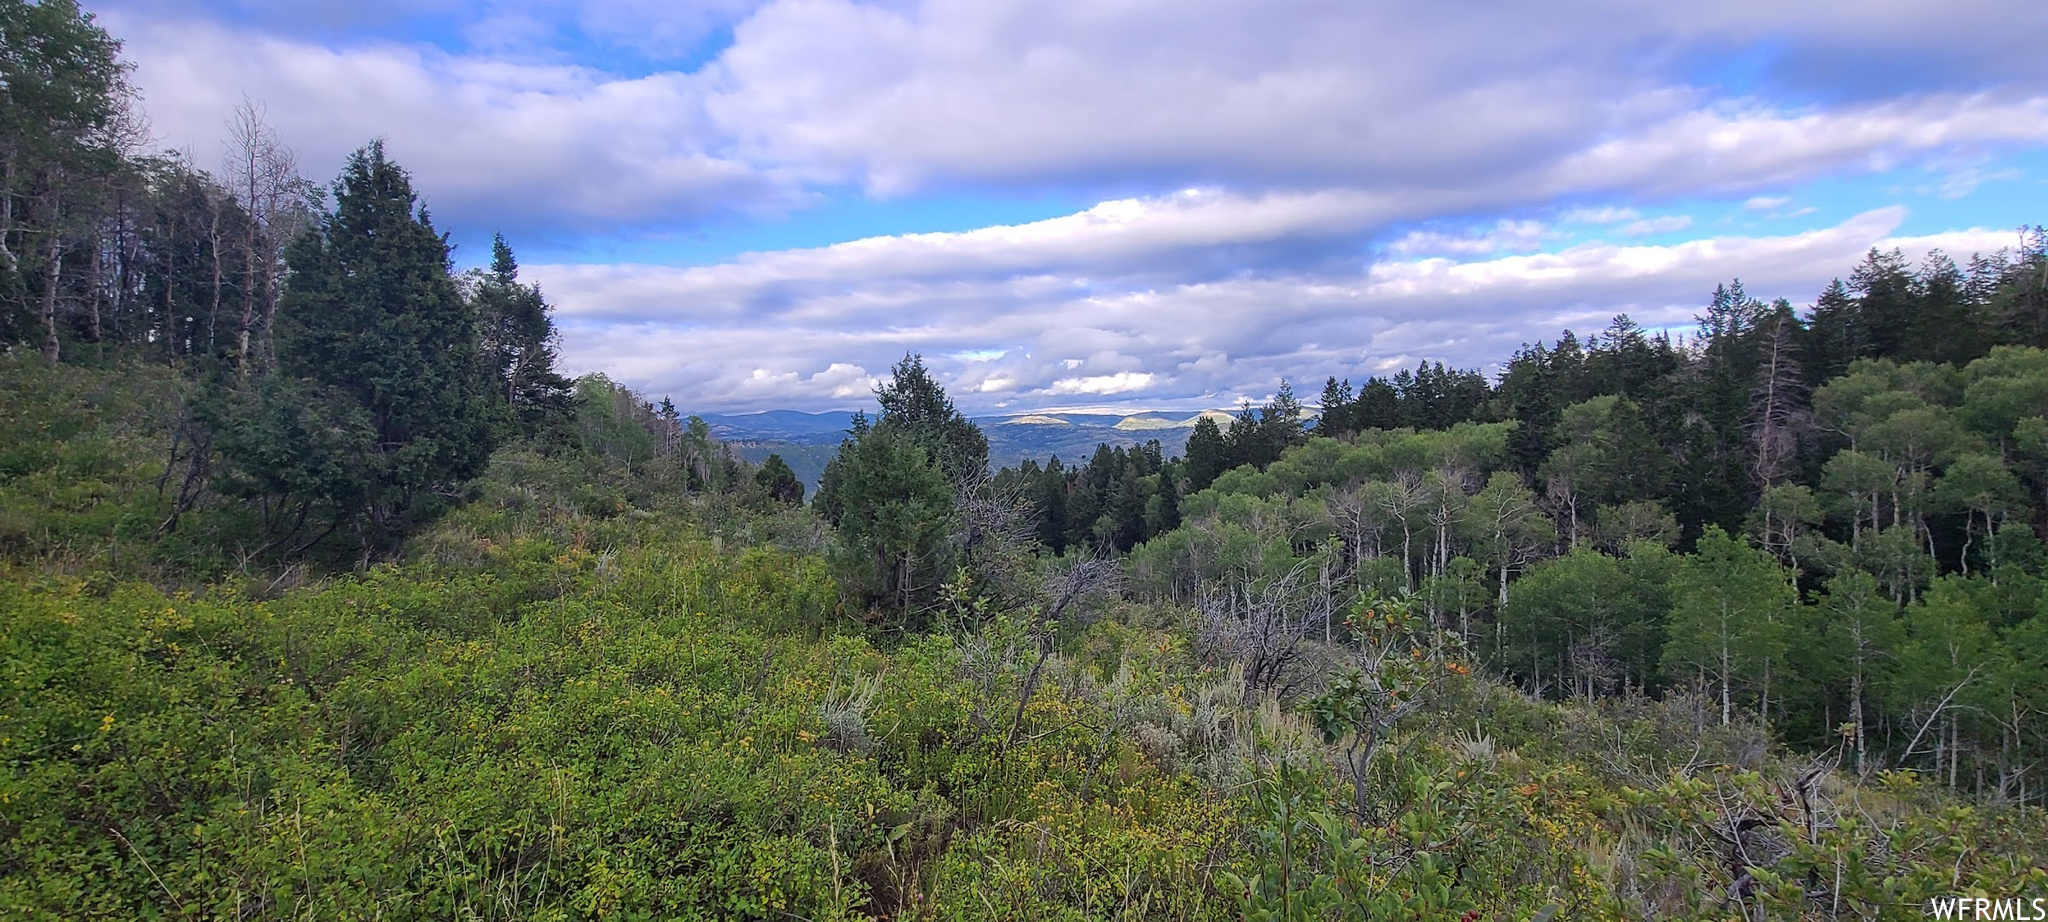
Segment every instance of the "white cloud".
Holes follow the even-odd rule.
[[[622,79],[575,66],[510,63],[391,43],[371,43],[341,49],[229,29],[188,19],[138,19],[114,16],[108,24],[123,39],[153,127],[164,146],[190,151],[202,167],[219,161],[225,122],[245,96],[264,104],[267,119],[300,154],[303,170],[322,181],[335,174],[347,153],[374,138],[387,138],[394,157],[411,170],[424,200],[442,215],[508,223],[568,222],[586,229],[609,229],[621,222],[690,219],[734,207],[785,207],[796,202],[794,189],[755,166],[716,152],[722,137],[702,116],[702,78],[677,73]]]
[[[1518,252],[1538,249],[1559,236],[1542,222],[1527,220],[1501,220],[1493,227],[1482,231],[1457,234],[1434,231],[1413,231],[1387,245],[1388,253],[1404,256],[1431,254],[1486,254],[1498,252]]]
[[[1646,325],[1688,328],[1715,285],[1739,276],[1754,294],[1806,303],[1871,248],[1899,246],[1915,259],[1936,246],[1958,256],[2012,245],[2010,231],[1969,230],[1923,237],[1895,237],[1905,210],[1894,207],[1867,212],[1834,226],[1792,235],[1708,238],[1662,245],[1591,242],[1553,252],[1391,259],[1362,268],[1270,272],[1220,279],[1146,277],[1085,291],[1057,276],[946,273],[942,266],[920,265],[911,277],[876,277],[872,286],[889,292],[890,311],[866,310],[841,287],[809,287],[753,274],[721,295],[738,305],[780,299],[779,312],[703,308],[703,289],[652,285],[634,267],[586,268],[583,289],[561,284],[555,267],[533,267],[565,315],[565,358],[574,368],[621,368],[627,380],[702,410],[864,406],[875,380],[865,369],[883,368],[909,351],[921,352],[963,408],[1034,408],[1085,394],[1131,405],[1231,406],[1241,397],[1264,399],[1284,376],[1304,388],[1331,374],[1357,379],[1429,358],[1477,368],[1503,360],[1521,343],[1554,337],[1562,328],[1595,329],[1625,311]],[[605,295],[607,271],[625,285],[610,322],[593,322],[583,299]],[[795,268],[806,262],[764,253],[763,264]]]
[[[2008,99],[1979,94],[1963,96],[1928,96],[1830,111],[1785,112],[1759,108],[1689,111],[1633,134],[1600,143],[1561,159],[1549,176],[1547,186],[1557,194],[1572,191],[1626,191],[1667,195],[1725,192],[1789,183],[1853,165],[1878,170],[1911,155],[1945,152],[1957,146],[1996,143],[2041,143],[2048,140],[2048,96]]]
[[[1640,215],[1634,208],[1603,206],[1594,208],[1575,208],[1566,212],[1561,219],[1564,223],[1604,225],[1636,220]]]
[[[1114,200],[1074,214],[1025,224],[993,226],[963,232],[874,237],[819,248],[748,254],[725,264],[699,267],[561,265],[545,268],[549,291],[560,296],[566,310],[594,318],[640,315],[652,302],[650,295],[672,298],[699,318],[825,312],[839,317],[895,315],[903,309],[902,285],[909,280],[965,280],[996,275],[1007,279],[1010,300],[1085,290],[1089,279],[1176,271],[1176,255],[1267,244],[1298,245],[1305,239],[1349,233],[1382,220],[1397,207],[1385,198],[1346,190],[1251,197],[1198,189],[1162,198]],[[985,296],[985,289],[969,287],[973,297]]]
[[[1696,156],[1734,167],[1781,159],[1748,138],[1760,134],[1841,166],[1884,146],[1952,143],[1959,133],[1922,132],[1896,121],[1925,119],[1954,100],[1938,93],[1894,120],[1867,106],[1856,122],[1814,123],[1831,131],[1805,132],[1804,113],[1704,111],[1700,92],[1638,52],[1639,43],[1717,49],[1767,34],[1782,43],[1822,42],[1832,49],[1903,42],[1931,61],[1976,55],[1971,67],[2004,68],[2007,78],[1955,80],[1945,86],[2040,85],[2012,76],[2040,68],[2019,45],[1959,24],[1955,5],[1896,3],[1877,16],[1841,5],[1723,4],[1741,12],[1635,6],[1622,13],[1597,0],[1468,15],[1442,7],[1359,4],[1282,5],[1144,0],[1105,6],[1083,0],[941,0],[861,7],[847,0],[781,0],[742,24],[719,67],[725,81],[710,110],[754,152],[896,193],[944,180],[1020,180],[1095,172],[1147,176],[1162,172],[1231,176],[1237,184],[1310,182],[1440,187],[1565,162],[1590,149],[1598,163],[1671,156],[1632,141],[1649,131],[1694,145]],[[1965,133],[2006,137],[2008,129],[1982,123]],[[2010,4],[1984,3],[2010,18]],[[1850,71],[1884,74],[1852,61]],[[2015,129],[2039,139],[2038,125]]]
[[[1691,227],[1693,220],[1691,216],[1679,214],[1663,216],[1635,221],[1616,230],[1615,233],[1630,237],[1637,237],[1676,232]]]
[[[1788,184],[1846,172],[1923,170],[1928,195],[1963,195],[2009,175],[1991,155],[2048,143],[2048,68],[2030,36],[2048,33],[2048,4],[1744,0],[1617,7],[1609,0],[1501,8],[1482,18],[1427,4],[1257,4],[1219,0],[895,0],[863,6],[847,1],[492,0],[481,15],[449,0],[365,0],[357,5],[236,3],[232,29],[172,0],[107,0],[160,134],[211,163],[226,114],[245,92],[261,100],[316,179],[331,176],[348,150],[385,135],[445,227],[579,234],[702,233],[706,215],[793,211],[842,182],[885,195],[1112,189],[1098,206],[1047,220],[754,253],[710,265],[528,265],[560,308],[571,367],[603,370],[703,410],[865,404],[881,368],[920,350],[963,401],[1029,406],[1064,396],[1224,405],[1270,393],[1282,376],[1360,375],[1428,357],[1469,365],[1501,360],[1519,343],[1630,311],[1647,323],[1685,323],[1714,284],[1740,275],[1755,293],[1806,299],[1874,244],[1969,251],[2008,243],[1980,232],[1891,241],[1904,212],[1884,208],[1803,235],[1707,238],[1656,246],[1613,240],[1565,246],[1596,226],[1624,239],[1686,230],[1687,215],[1652,216],[1675,201],[1719,197],[1779,217]],[[1683,62],[1765,38],[1812,67],[1773,69],[1773,80],[1822,80],[1826,104],[1787,108],[1770,95],[1718,99]],[[471,47],[453,51],[371,38],[320,42],[322,17],[349,24],[453,20]],[[644,72],[648,63],[690,57],[728,24],[733,44],[695,72]],[[632,74],[612,73],[588,43],[637,56]],[[1911,49],[1915,85],[1895,82],[1889,49]]]
[[[1500,213],[1551,200],[1751,193],[1803,178],[1980,148],[2048,141],[2040,57],[2008,37],[2048,14],[2000,9],[2001,30],[1959,26],[1990,0],[1885,5],[1725,3],[1710,11],[1655,5],[1618,13],[1604,0],[1576,0],[1473,17],[1426,5],[1323,4],[1282,11],[1244,2],[1143,0],[1106,6],[1084,0],[899,0],[865,7],[846,0],[716,0],[682,5],[645,0],[497,0],[478,13],[443,0],[373,1],[323,12],[314,5],[241,4],[241,15],[299,38],[205,23],[196,7],[153,0],[107,0],[166,142],[212,159],[226,114],[244,93],[268,101],[277,126],[321,179],[364,140],[385,135],[442,214],[485,230],[686,227],[710,213],[797,209],[823,184],[851,182],[888,196],[938,185],[982,182],[1162,190],[1196,185],[1312,198],[1334,188],[1388,222]],[[1835,93],[1858,102],[1802,110],[1710,98],[1667,59],[1768,35],[1789,47],[1809,42],[1831,52],[1909,42],[1929,81],[1918,94]],[[699,71],[620,76],[550,55],[565,36],[620,46],[657,61],[689,55],[729,24],[733,42]],[[321,23],[403,23],[422,19],[458,22],[474,44],[462,53],[388,41],[315,44]],[[1623,223],[1621,207],[1578,209],[1568,223]],[[1669,48],[1669,55],[1641,55],[1644,41]],[[1959,96],[1953,86],[1994,88]]]
[[[1942,199],[1952,200],[1966,197],[1973,193],[1984,183],[2019,180],[2025,176],[2024,172],[2016,168],[1996,169],[1987,169],[1979,165],[1973,165],[1951,171],[1941,177],[1940,182],[1932,187],[1920,187],[1923,194],[1931,193]]]
[[[1113,375],[1061,379],[1055,382],[1045,392],[1050,395],[1059,396],[1083,394],[1096,395],[1113,395],[1142,390],[1152,382],[1155,376],[1150,373],[1121,372]]]

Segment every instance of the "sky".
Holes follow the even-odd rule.
[[[467,266],[488,261],[491,234],[502,231],[556,310],[565,371],[599,371],[692,412],[860,409],[894,361],[918,352],[963,410],[981,415],[1052,409],[1201,409],[1264,401],[1286,380],[1311,401],[1328,375],[1358,381],[1426,361],[1493,370],[1524,343],[1598,331],[1621,312],[1650,328],[1689,329],[1717,284],[1739,278],[1751,295],[1806,305],[1873,247],[1966,257],[2017,244],[2019,225],[2048,223],[2048,4],[2032,0],[1718,0],[1712,3],[1299,0],[878,0],[84,0],[120,40],[158,145],[216,163],[232,110],[247,99],[297,154],[305,176],[329,182],[351,150],[382,137]]]

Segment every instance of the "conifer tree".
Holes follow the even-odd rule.
[[[756,482],[771,499],[784,504],[794,506],[802,504],[805,490],[804,484],[799,480],[783,458],[777,453],[771,453],[754,476]]]
[[[1808,383],[1814,385],[1825,382],[1843,373],[1856,358],[1865,353],[1867,333],[1857,303],[1841,280],[1836,278],[1821,294],[1813,307],[1806,333],[1805,363]]]
[[[418,203],[407,173],[387,157],[379,140],[352,155],[334,187],[335,209],[292,245],[292,274],[280,305],[279,358],[281,374],[351,400],[366,413],[372,434],[360,490],[352,501],[336,503],[335,515],[353,519],[366,548],[386,540],[456,487],[481,472],[493,448],[488,395],[477,352],[475,316],[449,274],[448,245]]]
[[[1327,380],[1320,399],[1319,415],[1315,431],[1318,436],[1338,438],[1357,432],[1357,427],[1352,419],[1354,396],[1349,380],[1340,381],[1332,375]]]
[[[974,424],[956,410],[950,398],[931,376],[918,355],[908,355],[893,368],[891,381],[876,391],[881,408],[875,425],[900,429],[925,450],[935,463],[939,464],[950,482],[959,485],[977,480],[987,472],[988,440]]]
[[[866,424],[865,417],[857,417],[854,430],[828,468],[819,501],[834,508],[841,541],[835,557],[842,581],[865,603],[876,603],[906,615],[929,599],[948,569],[945,540],[955,515],[953,495],[942,468],[906,428]]]
[[[1066,536],[1068,525],[1067,494],[1067,472],[1058,457],[1050,458],[1043,472],[1031,489],[1031,496],[1040,513],[1037,525],[1037,537],[1055,556],[1064,552],[1067,545]]]
[[[1205,415],[1198,419],[1188,440],[1184,454],[1187,485],[1186,490],[1191,494],[1205,489],[1227,469],[1228,444],[1222,431],[1213,418]]]
[[[516,257],[502,235],[494,236],[491,270],[472,276],[472,299],[479,321],[481,358],[492,379],[494,399],[517,434],[539,435],[562,427],[572,411],[573,385],[555,370],[556,344],[550,309],[537,286],[520,284]]]
[[[1359,431],[1397,428],[1400,424],[1401,413],[1398,390],[1384,378],[1372,377],[1358,390],[1348,421]]]
[[[928,602],[953,563],[957,549],[946,542],[958,514],[960,490],[975,489],[986,475],[987,441],[978,428],[959,412],[916,354],[895,365],[891,381],[876,390],[881,412],[871,423],[864,413],[856,413],[848,436],[823,474],[816,503],[821,514],[838,527],[843,548],[839,560],[845,584],[861,588],[867,599],[908,615]]]

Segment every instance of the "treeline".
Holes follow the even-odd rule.
[[[1182,459],[1164,459],[1142,475],[1161,474],[1117,503],[1101,487],[1120,483],[1124,462],[1100,453],[1080,467],[1032,462],[997,474],[999,483],[1019,482],[1041,510],[1041,533],[1056,552],[1076,544],[1120,552],[1167,530],[1144,510],[1203,491],[1224,472],[1247,464],[1263,469],[1311,434],[1343,440],[1374,430],[1445,430],[1462,423],[1516,422],[1510,437],[1512,467],[1565,514],[1561,534],[1568,547],[1592,538],[1593,521],[1574,512],[1652,500],[1673,516],[1689,542],[1709,523],[1739,532],[1767,486],[1792,478],[1812,483],[1846,437],[1810,416],[1811,392],[1866,359],[1963,365],[2002,345],[2048,345],[2048,237],[2037,228],[2023,229],[2016,249],[1971,257],[1966,270],[1937,250],[1915,270],[1900,252],[1871,251],[1845,282],[1836,279],[1803,314],[1782,299],[1766,304],[1747,295],[1739,281],[1717,289],[1689,343],[1642,328],[1625,315],[1585,339],[1568,330],[1555,343],[1524,346],[1492,384],[1481,373],[1432,362],[1354,387],[1349,380],[1328,379],[1311,420],[1287,383],[1264,407],[1244,406],[1225,428],[1206,416],[1197,422]],[[1109,478],[1088,470],[1097,463],[1111,466]],[[1070,504],[1092,515],[1078,523]]]
[[[2031,770],[2048,751],[2041,715],[2048,705],[2042,529],[2048,526],[2048,295],[2048,236],[2033,228],[2017,250],[1971,258],[1967,272],[1938,252],[1913,270],[1898,253],[1874,252],[1807,311],[1751,298],[1738,282],[1718,288],[1687,342],[1644,331],[1624,316],[1597,335],[1523,347],[1491,387],[1475,373],[1429,366],[1357,388],[1331,379],[1312,424],[1286,387],[1265,407],[1243,409],[1226,429],[1203,419],[1180,460],[1104,448],[1084,466],[1026,465],[995,475],[1030,501],[1032,525],[1047,550],[1128,554],[1134,592],[1202,608],[1224,595],[1286,587],[1279,608],[1326,609],[1353,595],[1406,595],[1500,674],[1533,694],[1570,698],[1699,690],[1730,720],[1739,709],[1767,717],[1789,741],[1815,748],[1848,739],[1861,770],[1910,765],[1999,796],[2038,799],[2048,792]]]
[[[159,487],[172,501],[153,531],[164,536],[185,527],[193,513],[254,517],[221,529],[263,536],[244,556],[294,558],[320,548],[378,556],[455,503],[501,445],[572,446],[643,476],[655,465],[681,491],[758,491],[795,503],[802,489],[785,465],[770,464],[758,477],[665,399],[659,408],[600,376],[572,383],[556,371],[556,333],[541,290],[521,280],[512,248],[498,236],[488,269],[454,272],[448,242],[380,141],[356,151],[327,191],[297,174],[296,159],[247,102],[235,114],[222,168],[203,170],[188,156],[140,152],[143,133],[115,42],[73,3],[6,1],[0,7],[7,42],[0,135],[0,341],[35,350],[49,363],[161,362],[178,370],[171,445]]]
[[[205,171],[187,154],[144,151],[148,133],[118,54],[120,45],[70,0],[0,3],[0,26],[9,47],[0,87],[0,339],[37,348],[51,361],[83,347],[96,355],[115,345],[168,360],[215,355],[246,365],[267,365],[274,357],[269,348],[283,281],[285,248],[315,222],[321,195],[316,185],[299,176],[293,153],[278,142],[254,105],[244,104],[234,117],[221,168]]]

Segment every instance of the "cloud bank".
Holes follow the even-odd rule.
[[[1084,401],[1216,406],[1269,393],[1282,377],[1360,376],[1427,357],[1473,366],[1501,360],[1518,344],[1629,312],[1648,325],[1684,324],[1715,283],[1739,276],[1755,291],[1805,300],[1873,245],[1966,252],[2010,244],[2008,232],[1924,227],[2002,227],[2016,199],[2048,206],[2027,158],[2048,149],[2048,60],[2030,37],[2048,34],[2048,5],[2001,0],[1676,4],[1581,0],[1486,11],[1419,3],[1025,0],[709,0],[691,5],[632,0],[371,0],[346,6],[242,0],[107,0],[96,7],[122,39],[159,137],[212,163],[230,110],[255,98],[316,178],[331,175],[349,150],[377,136],[410,168],[441,225],[473,240],[498,230],[543,248],[530,269],[562,312],[567,358],[702,409],[852,406],[903,352],[922,351],[966,404],[987,409]],[[772,246],[778,226],[799,238],[819,205],[849,199],[909,228],[901,233],[846,232],[828,246]],[[1093,204],[1037,220],[978,220],[973,202],[1048,195]],[[772,245],[664,262],[663,241],[756,230]],[[919,229],[928,212],[945,214],[950,231]]]

